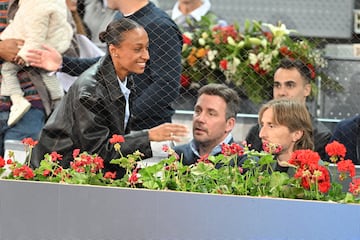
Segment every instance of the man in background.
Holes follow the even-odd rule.
[[[189,143],[173,147],[175,151],[181,158],[184,165],[188,165],[196,163],[199,158],[206,156],[215,156],[221,153],[221,143],[230,144],[234,142],[232,131],[236,123],[236,116],[238,112],[240,103],[240,99],[237,92],[225,85],[212,83],[199,88],[197,101],[194,108],[193,123],[193,138]]]
[[[313,75],[310,68],[305,63],[300,60],[295,60],[284,58],[280,64],[274,75],[273,96],[274,99],[286,98],[289,99],[294,99],[303,103],[306,104],[306,100],[311,92],[311,80]],[[312,116],[311,115],[315,148],[314,150],[319,153],[320,157],[325,160],[326,159],[325,146],[329,141],[332,134],[330,130],[322,123]],[[262,150],[262,143],[259,134],[260,128],[259,124],[255,124],[249,131],[246,138],[247,144],[252,145],[249,147],[258,151]]]

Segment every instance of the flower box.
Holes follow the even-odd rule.
[[[222,195],[136,189],[63,184],[27,181],[0,180],[0,240],[35,239],[64,239],[68,240],[77,239],[134,239],[138,240],[145,239],[317,239],[360,239],[360,206],[353,204],[343,204],[326,202]]]

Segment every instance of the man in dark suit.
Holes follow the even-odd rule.
[[[303,61],[284,58],[280,64],[274,75],[273,96],[274,99],[286,98],[297,100],[306,104],[306,100],[311,92],[311,80],[315,77],[315,73],[312,68],[306,65]],[[315,148],[314,150],[319,153],[321,159],[326,159],[325,147],[331,136],[331,131],[322,123],[312,116],[311,115]],[[262,150],[262,143],[259,137],[260,126],[257,124],[250,129],[246,138],[247,144],[251,144],[250,147],[258,151]]]
[[[198,98],[194,108],[193,122],[193,139],[189,143],[173,147],[175,151],[181,158],[184,165],[188,165],[196,163],[199,158],[206,156],[215,156],[221,153],[221,143],[230,144],[234,142],[231,132],[236,123],[236,115],[239,109],[240,101],[239,97],[236,91],[222,84],[208,84],[201,88],[198,93]],[[237,164],[241,164],[242,157]]]
[[[358,115],[347,119],[345,119],[339,122],[336,126],[333,132],[333,136],[331,138],[329,142],[333,142],[335,140],[345,145],[346,149],[347,149],[345,157],[345,160],[349,159],[353,161],[354,164],[359,165],[360,165],[360,115]]]

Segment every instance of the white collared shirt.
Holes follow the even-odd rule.
[[[125,130],[129,120],[130,114],[129,99],[130,93],[131,91],[126,87],[127,83],[127,76],[123,82],[117,76],[119,84],[119,85],[122,92],[125,97],[126,101],[125,113],[124,124],[124,130]]]
[[[202,0],[203,4],[201,6],[194,10],[190,13],[188,15],[192,17],[197,21],[200,21],[202,17],[208,13],[211,7],[211,4],[209,0]],[[179,10],[179,5],[177,1],[173,7],[171,19],[175,20],[184,14]]]

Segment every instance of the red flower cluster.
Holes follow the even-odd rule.
[[[333,141],[333,142],[326,145],[325,150],[326,152],[330,157],[331,162],[336,163],[339,174],[339,179],[343,181],[346,177],[346,173],[348,173],[351,178],[355,176],[355,166],[351,159],[345,160],[344,158],[346,154],[346,147],[342,144],[337,141]]]
[[[138,183],[138,172],[139,168],[135,168],[132,173],[128,180],[131,185],[136,185],[134,184]]]
[[[0,168],[3,168],[5,165],[5,159],[4,161],[3,157],[0,156]]]
[[[22,141],[22,143],[28,146],[33,148],[34,147],[37,145],[38,141],[36,141],[31,138],[24,138]]]
[[[318,188],[320,192],[324,193],[328,192],[331,186],[330,175],[328,171],[325,167],[318,164],[320,159],[319,154],[310,150],[297,150],[292,154],[291,158],[288,163],[296,166],[296,171],[294,175],[294,179],[295,178],[301,179],[301,185],[306,189],[316,189]]]
[[[223,70],[227,70],[228,68],[228,61],[226,59],[222,59],[219,63],[221,69]]]
[[[85,172],[87,168],[90,168],[90,172],[95,173],[104,168],[104,164],[103,161],[104,161],[100,156],[96,155],[94,155],[92,156],[86,153],[82,153],[77,157],[75,158],[73,162],[70,163],[71,168],[78,172]]]
[[[182,87],[187,88],[190,86],[191,82],[191,80],[189,76],[182,74],[181,73],[180,83]]]
[[[208,164],[212,164],[212,162],[208,159],[209,155],[210,154],[204,154],[204,155],[200,157],[201,158],[197,160],[198,163],[203,162]]]
[[[353,160],[342,160],[337,163],[337,168],[340,174],[339,178],[341,179],[339,180],[344,180],[346,178],[345,174],[348,173],[351,178],[355,176],[355,167],[352,161]]]
[[[305,168],[307,166],[318,165],[318,163],[320,159],[320,157],[318,153],[308,149],[304,150],[298,150],[293,153],[290,160],[289,159],[289,163],[293,165],[298,166],[301,168]]]
[[[62,157],[62,155],[57,153],[58,152],[53,152],[49,155],[51,156],[51,160],[54,162],[59,161],[57,160],[62,160],[63,155]]]
[[[21,167],[15,168],[12,171],[14,177],[22,177],[27,180],[32,179],[35,175],[33,171],[30,167],[26,165],[22,165]]]
[[[357,179],[353,179],[351,183],[350,182],[349,190],[354,196],[358,196],[360,193],[360,178],[355,178]]]
[[[222,143],[221,148],[222,149],[221,152],[223,154],[226,156],[231,156],[237,154],[235,155],[242,156],[244,154],[244,150],[243,147],[236,143],[228,144]]]
[[[116,177],[116,172],[107,172],[104,174],[104,178],[109,179],[115,179]]]
[[[279,49],[280,54],[281,54],[286,57],[292,58],[293,54],[288,47],[283,45],[283,47],[282,45]]]
[[[126,142],[125,141],[125,140],[123,136],[121,135],[113,134],[111,139],[109,140],[111,144],[120,143]]]
[[[234,25],[222,26],[218,25],[213,28],[213,32],[212,32],[215,44],[226,43],[224,44],[228,43],[228,37],[232,37],[235,41],[239,41],[240,40],[240,36],[237,29],[236,29]]]
[[[184,34],[182,34],[183,40],[183,44],[192,45],[192,40]]]
[[[332,143],[326,145],[325,149],[326,153],[330,156],[330,160],[334,163],[335,163],[339,160],[345,159],[344,158],[346,154],[346,147],[342,144],[337,141],[333,141]]]
[[[265,141],[264,141],[262,145],[263,150],[268,153],[273,154],[279,154],[282,150],[282,146],[278,144],[272,143]]]

